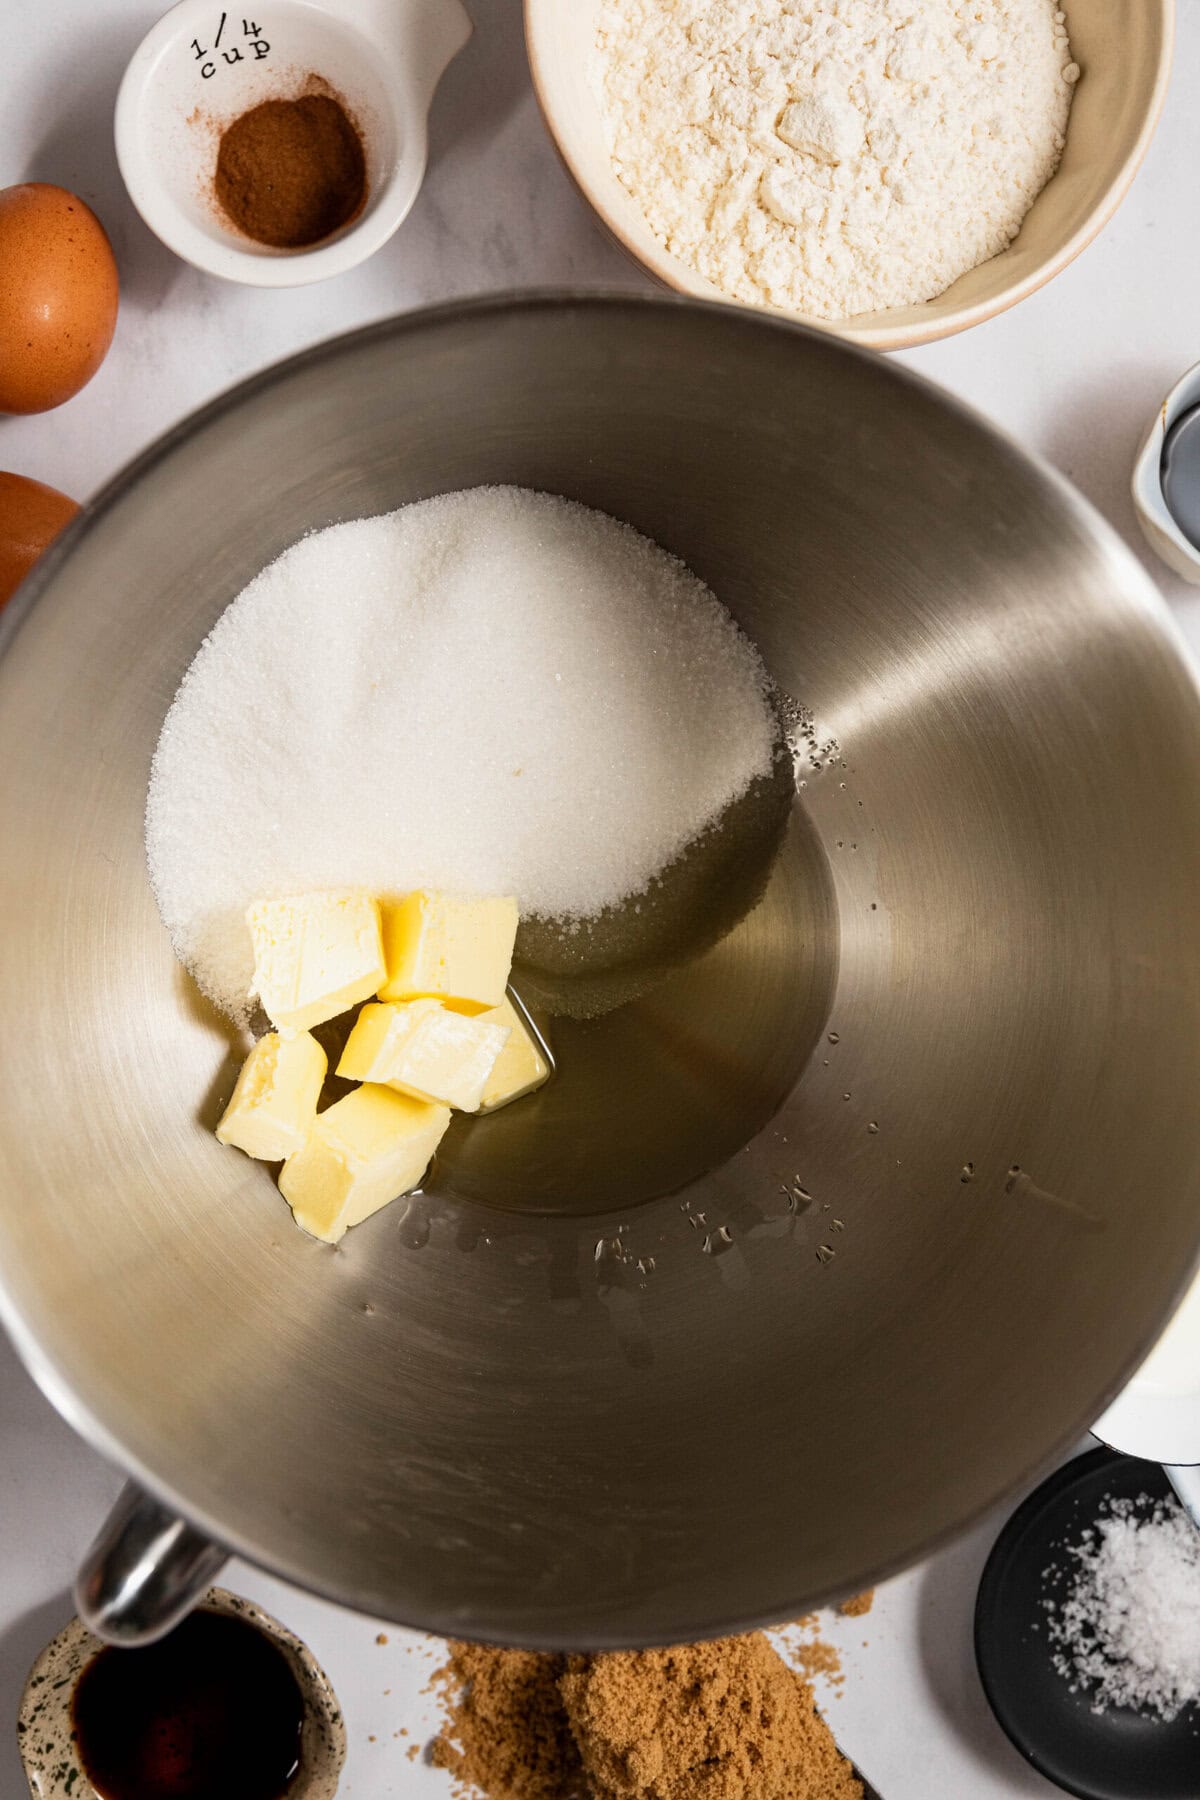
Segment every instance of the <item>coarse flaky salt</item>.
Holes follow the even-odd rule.
[[[489,487],[438,496],[385,516],[338,525],[300,540],[251,582],[221,616],[187,672],[165,720],[151,772],[145,834],[152,885],[177,952],[205,991],[231,1017],[244,1021],[252,966],[243,910],[254,900],[331,887],[400,892],[422,887],[516,896],[522,914],[586,918],[639,892],[770,765],[779,735],[760,658],[709,589],[678,560],[630,527],[574,502],[514,487]]]
[[[1055,1669],[1078,1691],[1088,1694],[1094,1711],[1102,1713],[1112,1706],[1142,1709],[1170,1721],[1187,1705],[1200,1701],[1200,1533],[1177,1502],[1113,1499],[1103,1516],[1066,1550],[1072,1561],[1070,1584],[1065,1600],[1044,1602]]]

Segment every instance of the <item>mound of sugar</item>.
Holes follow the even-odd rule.
[[[1072,1692],[1087,1692],[1094,1712],[1103,1713],[1113,1706],[1145,1710],[1169,1722],[1200,1699],[1200,1535],[1184,1510],[1172,1500],[1155,1502],[1143,1495],[1138,1502],[1115,1498],[1096,1525],[1086,1529],[1079,1544],[1066,1546],[1075,1570],[1066,1600],[1045,1602],[1054,1668],[1069,1681]]]
[[[145,837],[154,892],[178,954],[210,997],[233,1018],[244,1019],[252,965],[242,913],[251,900],[329,887],[403,891],[425,886],[467,893],[516,895],[522,914],[582,919],[639,892],[771,764],[777,732],[759,657],[709,590],[683,564],[631,528],[582,505],[515,487],[491,487],[444,495],[381,517],[336,526],[302,539],[252,581],[223,614],[193,661],[168,712],[153,761]]]

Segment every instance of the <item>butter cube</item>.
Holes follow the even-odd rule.
[[[346,1078],[385,1084],[421,1099],[443,1103],[466,1112],[478,1111],[486,1084],[509,1038],[509,1027],[447,1010],[438,1000],[420,999],[407,1002],[364,1005],[347,1042],[336,1073]]]
[[[551,1072],[551,1065],[507,996],[499,1007],[477,1017],[475,1023],[486,1023],[509,1027],[509,1038],[495,1063],[483,1090],[479,1110],[486,1113],[497,1109],[537,1089],[547,1081]]]
[[[232,1097],[216,1129],[217,1138],[255,1158],[278,1162],[303,1147],[316,1116],[316,1107],[328,1065],[325,1052],[312,1036],[305,1032],[286,1039],[269,1032],[258,1041],[243,1064]]]
[[[361,893],[332,891],[258,902],[248,909],[246,916],[254,947],[255,967],[250,995],[257,995],[275,1026],[284,1033],[307,1030],[373,995],[385,977],[379,907],[374,899]]]
[[[385,899],[381,904],[386,980],[377,988],[380,1000],[395,1001],[432,996],[465,1013],[478,1013],[501,1005],[511,966],[518,916],[516,902],[512,898],[467,899],[436,892],[419,891],[398,899]]]
[[[305,1145],[286,1160],[278,1184],[298,1223],[308,1233],[329,1243],[337,1243],[346,1231],[419,1183],[451,1119],[449,1107],[418,1101],[381,1085],[362,1085],[317,1116]]]

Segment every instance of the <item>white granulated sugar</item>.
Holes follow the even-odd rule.
[[[1067,1548],[1074,1565],[1066,1600],[1046,1603],[1050,1642],[1055,1645],[1054,1665],[1073,1690],[1087,1692],[1095,1712],[1119,1705],[1157,1713],[1167,1722],[1200,1699],[1200,1534],[1179,1504],[1143,1499],[1137,1503],[1119,1499],[1078,1544]]]
[[[374,519],[339,525],[303,539],[262,572],[226,610],[194,660],[167,715],[154,760],[146,813],[147,856],[159,908],[179,954],[205,990],[231,1017],[244,1018],[252,966],[243,910],[252,900],[332,887],[399,893],[420,887],[516,896],[522,913],[582,918],[637,892],[772,764],[777,732],[759,657],[712,594],[683,564],[631,528],[586,507],[524,489],[494,487],[441,496]]]
[[[1007,248],[1060,159],[1078,66],[1072,62],[1064,15],[1051,0],[600,0],[593,76],[615,173],[641,206],[650,229],[669,251],[732,298],[831,319],[933,299],[969,270]]]

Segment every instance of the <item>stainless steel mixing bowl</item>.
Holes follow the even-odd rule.
[[[679,1639],[792,1615],[918,1558],[1024,1479],[1099,1414],[1184,1288],[1200,1239],[1200,976],[1196,954],[1200,708],[1160,602],[1132,558],[1076,495],[973,416],[906,371],[819,335],[701,304],[537,297],[472,304],[389,322],[323,346],[243,386],[165,439],[88,509],[4,618],[0,687],[3,869],[0,1271],[5,1319],[37,1379],[75,1426],[201,1532],[311,1589],[402,1622],[524,1644],[598,1646]],[[540,1099],[451,1140],[424,1197],[389,1208],[332,1251],[295,1231],[266,1171],[216,1144],[208,1128],[234,1049],[173,960],[143,869],[142,814],[148,764],[166,706],[205,631],[250,575],[305,529],[496,479],[560,491],[627,519],[687,560],[732,608],[797,706],[811,709],[792,824],[760,904],[722,941],[618,1013],[554,1027],[561,1077]],[[162,1526],[159,1543],[198,1557],[195,1538]]]

